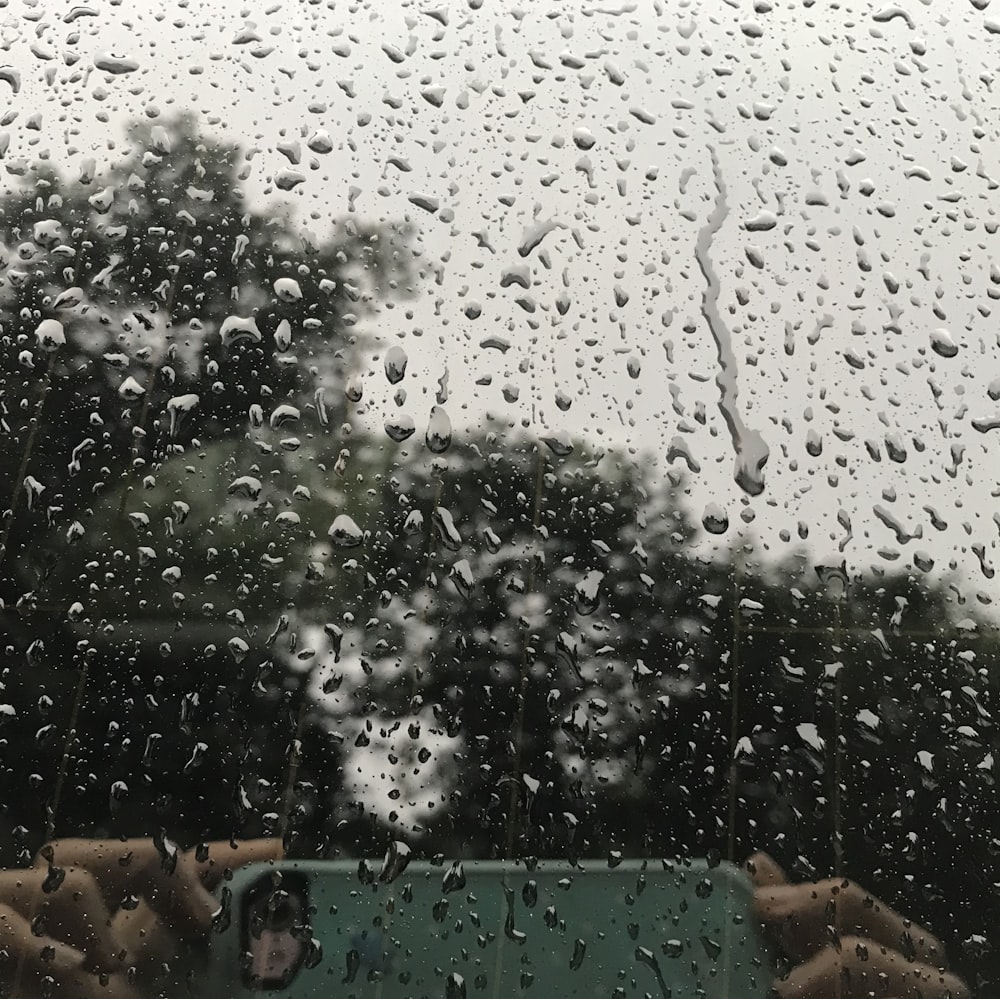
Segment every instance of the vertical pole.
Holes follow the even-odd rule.
[[[837,671],[834,681],[834,727],[832,809],[833,817],[834,876],[838,878],[843,878],[843,802],[842,798],[845,755],[842,737],[844,686],[843,673],[846,667],[842,666]],[[840,597],[834,605],[834,616],[833,637],[835,646],[840,647],[842,623]]]
[[[521,669],[518,683],[516,720],[513,729],[514,759],[510,782],[506,834],[503,859],[512,859],[518,830],[522,824],[521,805],[521,773],[524,729],[530,664],[527,651],[530,630],[524,627],[523,633]],[[544,458],[539,441],[536,445],[537,450],[534,502],[532,525],[532,545],[537,534],[540,518],[544,480]],[[530,593],[534,587],[534,569],[535,561],[532,551],[528,567],[526,592]]]
[[[730,655],[730,694],[731,700],[729,746],[730,761],[728,779],[727,846],[726,857],[732,863],[736,862],[736,837],[737,793],[738,777],[736,752],[739,734],[740,708],[741,625],[739,608],[741,589],[742,563],[742,552],[737,548],[733,562],[732,613],[732,625]]]

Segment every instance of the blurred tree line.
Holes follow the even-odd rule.
[[[326,241],[298,232],[280,207],[256,211],[239,196],[241,151],[179,120],[134,132],[130,153],[101,180],[44,175],[0,201],[4,229],[0,484],[4,645],[0,676],[0,750],[7,863],[20,863],[49,834],[147,835],[162,829],[179,841],[280,832],[299,856],[376,855],[394,838],[430,855],[592,857],[689,855],[738,858],[764,847],[800,878],[842,870],[943,935],[968,976],[998,980],[995,637],[949,588],[898,570],[856,578],[840,566],[815,567],[803,553],[762,563],[751,538],[709,555],[685,509],[682,476],[655,483],[638,460],[489,427],[471,438],[365,436],[349,424],[357,393],[343,391],[357,364],[364,311],[404,293],[413,279],[407,229],[340,222]]]

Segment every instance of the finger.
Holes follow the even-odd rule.
[[[786,977],[775,982],[774,987],[780,999],[860,999],[873,995],[890,995],[905,999],[966,999],[971,993],[957,977],[926,964],[911,962],[895,951],[880,947],[869,940],[857,937],[844,937],[838,947],[827,947],[793,969]]]
[[[218,904],[192,869],[183,868],[176,877],[164,870],[161,854],[152,838],[140,838],[121,841],[70,839],[49,842],[39,850],[30,876],[44,879],[55,868],[68,878],[89,877],[95,887],[88,894],[88,899],[97,895],[116,909],[127,895],[144,897],[163,920],[163,932],[168,933],[168,928],[183,936],[200,935],[208,931]],[[0,891],[0,898],[10,899],[19,911],[26,912],[22,899]],[[122,945],[114,938],[114,925],[105,932],[119,951]],[[124,918],[115,925],[133,928],[134,921]]]
[[[219,903],[203,883],[191,862],[179,862],[173,870],[167,872],[158,861],[149,864],[134,879],[135,888],[148,905],[161,919],[168,930],[182,937],[203,936],[210,931],[213,914],[219,909]]]
[[[932,933],[905,919],[877,898],[854,883],[846,880],[828,879],[814,884],[780,885],[758,889],[754,897],[754,909],[761,920],[780,929],[783,944],[791,957],[798,959],[818,951],[832,943],[838,936],[853,935],[869,938],[880,945],[899,952],[909,959],[943,967],[947,963],[943,946]]]
[[[158,966],[170,961],[177,951],[176,938],[159,914],[146,901],[140,901],[136,907],[118,910],[112,921],[115,935],[125,950],[127,964],[136,966],[140,970]]]
[[[787,883],[787,878],[781,867],[767,854],[763,852],[757,852],[747,860],[746,867],[754,886],[758,888]]]
[[[136,838],[124,840],[91,840],[79,838],[69,838],[47,842],[36,854],[32,867],[39,869],[51,866],[84,868],[94,874],[108,898],[116,902],[125,894],[136,874],[162,862],[161,854],[151,838]],[[283,846],[280,838],[261,838],[234,844],[229,841],[215,841],[185,852],[184,856],[191,855],[197,861],[199,877],[211,890],[221,881],[227,871],[250,863],[283,859]]]
[[[280,838],[264,838],[244,841],[235,845],[228,841],[218,841],[207,844],[207,848],[187,852],[195,857],[200,879],[210,889],[214,889],[223,878],[227,871],[253,863],[279,860],[283,858],[283,845]],[[204,861],[198,859],[198,853],[206,857]]]
[[[51,878],[48,872],[36,870],[0,872],[0,903],[30,923],[39,918],[47,935],[84,953],[89,964],[109,972],[118,969],[118,945],[110,925],[110,914],[92,875],[81,868],[61,871],[58,878]]]
[[[10,959],[0,964],[0,995],[16,995],[19,999],[45,995],[78,997],[82,999],[140,999],[123,974],[109,975],[105,986],[96,975],[87,972],[84,952],[54,938],[34,936],[29,922],[24,916],[8,907],[0,906],[0,950],[10,955]]]
[[[172,870],[165,870],[158,861],[148,863],[138,881],[141,893],[169,928],[182,936],[203,935],[210,930],[213,915],[219,910],[219,903],[210,891],[223,880],[227,872],[253,862],[272,861],[282,856],[281,839],[258,839],[235,844],[225,841],[209,843],[183,853]]]
[[[117,905],[128,891],[130,881],[136,873],[158,858],[158,853],[152,840],[148,838],[136,838],[124,840],[94,840],[78,838],[67,838],[48,842],[39,849],[33,861],[33,869],[45,869],[51,866],[62,868],[79,868],[90,872],[95,878],[102,893],[111,905]]]

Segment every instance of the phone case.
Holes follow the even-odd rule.
[[[381,861],[288,862],[237,869],[229,883],[232,925],[213,940],[207,972],[195,976],[206,997],[247,997],[269,992],[299,999],[459,999],[476,996],[492,999],[509,996],[683,999],[765,999],[773,975],[767,952],[750,910],[751,886],[743,871],[725,863],[710,867],[707,862],[624,861],[612,868],[605,862],[523,864],[480,861],[412,864],[392,872]],[[246,954],[273,948],[280,958],[265,978],[254,977]],[[282,923],[272,896],[294,901],[294,911],[311,915]],[[291,968],[287,980],[274,980],[281,967]],[[283,872],[278,896],[274,896],[275,872]],[[252,967],[265,967],[259,955]],[[267,923],[273,935],[259,931]]]

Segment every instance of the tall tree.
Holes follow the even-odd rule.
[[[194,117],[184,113],[162,123],[138,122],[130,126],[121,158],[105,167],[85,160],[76,178],[63,177],[45,163],[0,200],[3,325],[0,340],[0,604],[6,638],[3,680],[22,712],[34,749],[18,761],[5,751],[3,765],[17,770],[34,792],[25,799],[32,828],[45,828],[44,810],[63,795],[85,797],[94,773],[61,780],[73,769],[67,754],[83,750],[66,736],[88,696],[123,713],[106,721],[105,750],[116,744],[145,751],[146,738],[128,733],[128,714],[141,728],[143,705],[152,717],[165,718],[147,679],[170,706],[198,716],[197,707],[228,699],[228,676],[200,676],[193,660],[171,678],[178,701],[167,698],[168,656],[142,649],[103,651],[93,635],[114,631],[86,611],[114,583],[123,532],[141,532],[145,493],[155,487],[162,463],[193,445],[245,434],[254,423],[283,423],[294,412],[309,412],[326,423],[339,419],[343,383],[363,339],[359,325],[378,303],[407,292],[409,273],[406,227],[365,224],[349,215],[319,237],[294,221],[288,205],[255,206],[242,194],[247,153],[236,144],[201,132]],[[52,574],[75,544],[95,552],[105,569],[99,581],[85,571],[70,587],[52,588]],[[183,714],[180,741],[190,757],[201,741]],[[114,489],[114,511],[107,522],[94,517],[95,505]],[[164,772],[176,763],[176,753],[162,753]],[[113,811],[126,808],[121,787]],[[185,503],[172,513],[179,524]],[[190,767],[204,766],[196,752]]]
[[[135,123],[129,130],[130,151],[98,178],[94,165],[85,162],[75,181],[47,171],[2,199],[6,277],[0,292],[8,319],[3,328],[2,393],[4,424],[0,484],[5,528],[27,533],[35,525],[89,507],[94,492],[116,484],[127,471],[137,483],[153,464],[192,436],[243,433],[252,405],[267,416],[282,399],[323,408],[315,394],[352,365],[360,318],[376,300],[404,292],[408,281],[406,228],[367,225],[348,217],[321,239],[293,223],[288,206],[254,207],[241,192],[243,150],[233,143],[201,134],[192,116],[183,114],[163,124]]]

